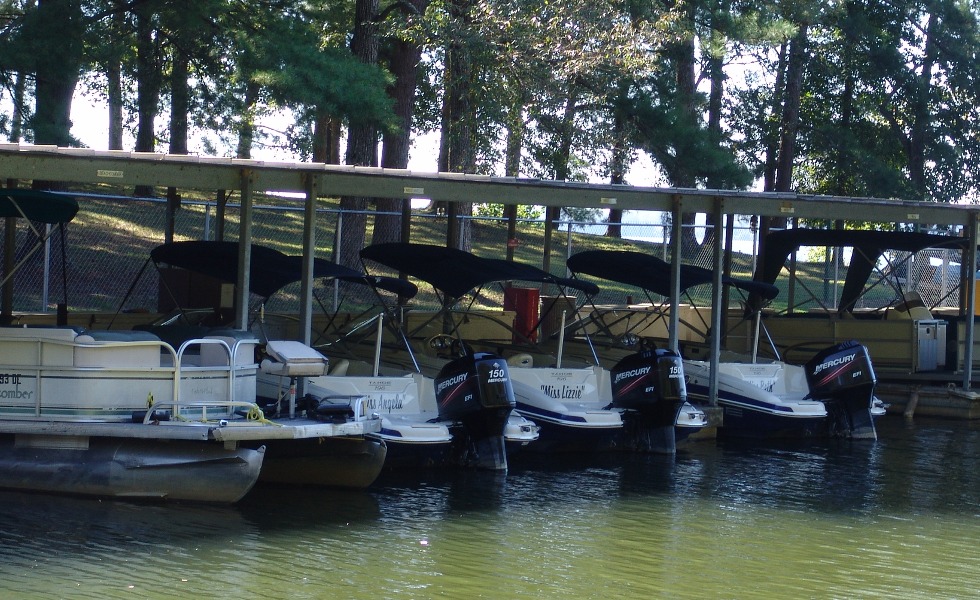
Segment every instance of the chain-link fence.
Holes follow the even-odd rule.
[[[22,262],[15,276],[13,307],[17,312],[50,312],[62,301],[75,312],[159,311],[162,293],[156,269],[147,265],[150,250],[163,242],[167,212],[166,200],[107,196],[81,197],[79,215],[61,231],[57,230],[39,250],[30,254],[38,239],[23,223],[17,229],[14,263]],[[658,212],[628,211],[620,225],[562,220],[554,223],[548,267],[553,274],[566,276],[566,257],[587,249],[627,249],[650,253],[670,262],[671,225],[668,217]],[[719,233],[700,215],[682,228],[681,261],[709,268],[713,267],[714,245],[720,238],[729,251],[725,259],[734,277],[752,278],[759,244],[755,222],[747,216],[735,216]],[[958,306],[959,252],[928,249],[907,263],[896,253],[878,265],[902,290],[919,292],[928,306]],[[850,256],[830,249],[802,249],[796,256],[797,283],[792,287],[781,281],[781,292],[774,304],[783,309],[791,302],[797,311],[819,306],[835,308]],[[541,219],[519,219],[512,235],[504,219],[488,217],[468,217],[468,241],[473,254],[501,258],[511,249],[516,260],[540,266],[544,264],[546,229]],[[255,200],[252,241],[292,254],[302,254],[303,201],[270,196]],[[185,200],[176,214],[175,235],[176,240],[215,239],[218,231],[217,203]],[[337,235],[344,236],[344,220],[334,204],[325,202],[316,219],[316,256],[332,260]],[[445,244],[447,223],[445,215],[417,210],[412,214],[411,241],[419,243]],[[602,290],[595,303],[616,304],[645,300],[637,290],[596,280]],[[268,311],[297,312],[299,283],[285,288],[270,300]],[[224,217],[224,240],[235,241],[239,230],[239,206],[229,202]],[[885,284],[863,297],[860,307],[887,304],[895,295]],[[331,288],[317,288],[317,297],[330,309],[347,298]],[[412,303],[425,309],[439,305],[437,297],[422,283],[419,294]],[[479,301],[485,306],[501,306],[504,298],[501,290],[487,290]],[[691,290],[696,303],[710,304],[710,285]],[[370,244],[375,213],[367,212],[367,239]],[[371,299],[363,293],[352,301],[367,302]],[[372,272],[383,273],[373,264]]]

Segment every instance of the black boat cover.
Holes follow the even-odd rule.
[[[853,247],[851,260],[841,292],[839,306],[841,310],[850,310],[854,307],[871,275],[879,258],[888,250],[906,251],[914,253],[927,248],[964,249],[968,243],[967,238],[912,232],[857,230],[826,230],[797,228],[773,232],[766,236],[759,269],[754,279],[766,283],[774,283],[790,255],[805,246],[826,247]]]
[[[0,193],[0,217],[25,217],[30,220],[50,224],[66,223],[72,220],[77,213],[79,208],[76,200],[70,197],[49,192],[28,189],[10,188],[1,188]]]
[[[458,299],[469,292],[489,283],[508,281],[526,281],[551,284],[579,290],[591,295],[598,293],[598,287],[588,282],[554,276],[541,269],[533,266],[506,260],[481,258],[465,251],[442,246],[398,242],[370,245],[360,251],[361,258],[374,261],[428,283],[451,299]]]
[[[657,257],[642,252],[621,250],[593,250],[578,253],[568,258],[567,265],[575,274],[584,274],[637,287],[667,297],[671,295],[671,283],[672,265]],[[680,288],[682,292],[697,285],[710,284],[713,279],[713,272],[709,269],[682,263],[680,273]],[[753,293],[771,301],[778,293],[778,288],[770,284],[723,276],[722,283]]]
[[[238,274],[238,243],[213,241],[182,241],[164,244],[153,249],[150,254],[152,260],[158,266],[162,264],[185,269],[212,277],[225,282],[236,283]],[[269,247],[253,244],[251,250],[250,291],[264,298],[269,297],[284,286],[302,279],[304,257],[288,255]],[[419,291],[413,283],[394,278],[370,276],[323,259],[314,258],[313,275],[315,279],[336,279],[348,282],[370,285],[411,298]]]

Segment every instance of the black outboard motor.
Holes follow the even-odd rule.
[[[624,409],[624,445],[632,450],[672,454],[676,451],[675,426],[679,411],[687,399],[682,360],[678,353],[669,350],[658,349],[639,352],[622,359],[611,371],[613,401],[612,408]]]
[[[824,402],[827,409],[830,436],[869,439],[876,439],[876,433],[871,411],[876,380],[869,354],[866,347],[852,340],[828,348],[820,352],[804,366],[811,398]]]
[[[492,353],[476,352],[456,359],[445,365],[434,380],[436,397],[440,419],[452,421],[459,425],[451,427],[454,439],[458,446],[453,450],[460,462],[489,470],[507,470],[507,461],[503,433],[510,414],[516,405],[506,360]]]

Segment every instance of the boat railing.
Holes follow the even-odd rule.
[[[203,401],[226,406],[230,415],[238,400],[254,401],[254,376],[257,370],[254,358],[254,338],[237,339],[231,344],[221,337],[187,340],[176,350],[171,344],[142,332],[112,331],[85,332],[72,328],[3,328],[0,349],[0,385],[6,398],[30,398],[11,402],[6,414],[29,416],[74,414],[76,419],[118,417],[143,408],[149,408],[163,399],[179,413],[181,407],[198,407]],[[212,398],[187,398],[182,389],[188,382],[205,382],[202,393]],[[133,386],[126,387],[124,382],[135,377],[142,381],[146,400],[129,397]],[[80,382],[91,381],[85,392],[67,395]],[[102,384],[110,380],[116,382],[119,391],[112,392]],[[242,381],[241,394],[236,394],[236,383]],[[201,349],[194,361],[192,346]],[[67,397],[80,399],[64,404]]]
[[[240,371],[249,371],[253,377],[258,367],[254,360],[254,352],[248,351],[249,361],[241,364],[236,360],[242,349],[257,343],[256,339],[237,339],[232,346],[224,339],[213,337],[191,339],[184,341],[174,354],[174,386],[173,403],[175,414],[179,414],[181,408],[194,408],[211,405],[218,406],[223,405],[231,409],[240,404],[236,399],[235,388],[236,374]],[[226,400],[216,401],[181,401],[181,382],[202,371],[227,373],[227,393]],[[198,364],[187,364],[188,351],[195,346],[200,351]],[[216,355],[206,352],[205,347],[216,347],[220,352]],[[251,406],[258,407],[252,402],[245,402]],[[172,350],[172,346],[166,345]]]
[[[169,407],[174,411],[174,415],[179,416],[179,409],[200,409],[200,416],[192,420],[184,418],[180,418],[173,422],[177,423],[218,421],[221,426],[239,426],[245,424],[270,424],[260,407],[255,402],[231,400],[227,401],[189,401],[185,402],[171,401],[160,401],[155,403],[152,410],[147,410],[143,418],[143,424],[150,424],[159,421],[160,416],[156,409],[162,407]],[[244,415],[244,420],[226,420],[228,408],[241,410],[233,410],[237,414]],[[208,414],[208,408],[221,409],[222,413],[218,419],[211,419]]]

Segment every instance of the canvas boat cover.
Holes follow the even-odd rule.
[[[555,276],[537,267],[508,260],[482,258],[461,250],[441,246],[399,242],[372,245],[360,251],[361,259],[368,259],[426,282],[453,300],[459,299],[472,290],[476,290],[489,283],[511,281],[523,281],[552,284],[565,288],[576,289],[593,296],[600,291],[595,284],[578,280]]]
[[[0,192],[0,217],[25,217],[30,220],[50,224],[66,223],[72,220],[79,210],[77,201],[73,197],[43,191],[15,188],[2,188]]]
[[[765,237],[760,265],[755,280],[766,283],[774,283],[789,257],[801,247],[848,247],[853,249],[850,265],[847,271],[839,303],[841,310],[849,310],[854,307],[871,275],[879,258],[887,251],[894,250],[914,253],[929,248],[963,250],[968,244],[967,238],[912,232],[857,230],[826,230],[795,228],[771,233]]]
[[[671,296],[672,265],[655,256],[637,251],[615,250],[592,250],[578,253],[568,258],[567,265],[576,275],[583,274],[629,285],[667,297]],[[695,286],[712,283],[714,277],[712,270],[688,264],[682,264],[680,272],[680,288],[681,292]],[[724,276],[721,283],[741,289],[748,293],[755,293],[768,300],[775,298],[778,293],[778,288],[771,284]]]
[[[164,244],[153,249],[149,255],[156,265],[169,265],[209,276],[222,281],[232,283],[237,283],[239,246],[237,242],[201,241],[183,241]],[[265,246],[253,244],[251,250],[250,291],[266,299],[287,285],[301,280],[304,261],[302,256],[289,255]],[[413,297],[419,289],[410,282],[389,277],[368,276],[353,269],[314,257],[313,274],[314,279],[336,279],[342,281],[369,285],[407,297]]]

